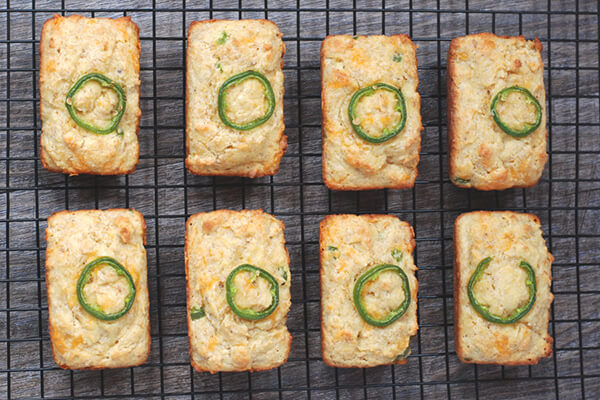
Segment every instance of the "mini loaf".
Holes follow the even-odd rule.
[[[420,96],[417,90],[418,82],[416,48],[407,35],[380,36],[358,36],[336,35],[329,36],[323,41],[321,49],[321,61],[323,144],[323,180],[329,189],[342,190],[360,190],[390,188],[409,188],[413,186],[417,175],[421,136]],[[354,110],[354,117],[350,118],[349,109]],[[356,131],[363,131],[367,139]],[[400,91],[403,101],[398,98]]]
[[[188,331],[192,366],[198,371],[253,371],[270,369],[282,365],[288,358],[292,339],[286,326],[287,314],[290,308],[290,282],[289,257],[285,244],[283,223],[272,216],[259,210],[248,210],[238,211],[220,210],[212,212],[195,214],[188,219],[186,227],[185,258],[187,289]],[[254,268],[238,270],[239,266],[250,265]],[[258,274],[259,268],[267,275]],[[277,296],[272,291],[279,291]]]
[[[94,369],[131,367],[144,363],[150,351],[150,334],[146,252],[144,247],[146,226],[143,216],[135,210],[116,209],[103,211],[98,210],[64,211],[58,212],[49,217],[46,232],[46,280],[48,299],[49,329],[54,359],[61,368],[76,369]],[[130,307],[122,316],[115,319],[106,319],[99,318],[86,309],[77,295],[85,295],[85,303],[95,307],[105,314],[117,313],[126,309],[127,297],[131,292],[127,277],[127,273],[136,291]],[[107,263],[101,263],[90,270],[88,282],[80,287],[79,283],[88,265],[102,257],[109,257],[121,265],[126,272],[113,268]]]
[[[412,254],[415,244],[413,230],[409,224],[389,215],[333,215],[325,217],[320,225],[321,293],[321,327],[323,360],[327,365],[337,367],[368,367],[387,364],[404,364],[410,352],[409,339],[416,334],[418,329],[417,314],[417,296],[418,286]],[[390,269],[368,279],[369,273],[384,264],[391,265]],[[407,307],[402,315],[395,320],[386,318],[403,306]],[[363,309],[357,306],[356,296],[358,296]],[[408,287],[402,282],[402,275],[407,279]],[[365,316],[375,320],[368,323]],[[364,278],[365,285],[358,287]],[[387,319],[386,325],[380,322]],[[405,290],[411,293],[407,297]]]
[[[40,108],[42,128],[40,157],[43,167],[51,171],[72,174],[95,174],[104,175],[127,174],[135,171],[139,154],[138,134],[141,111],[139,107],[139,93],[140,89],[139,68],[140,47],[138,26],[127,17],[115,19],[101,18],[87,18],[77,15],[66,17],[56,15],[45,23],[42,30],[40,46]],[[91,75],[102,77],[86,80]],[[100,134],[96,129],[105,129]],[[78,83],[82,84],[77,91]],[[74,113],[72,118],[69,109]]]
[[[273,175],[278,171],[281,159],[287,146],[284,130],[283,99],[284,92],[283,57],[285,49],[281,33],[276,24],[266,20],[243,20],[237,21],[210,20],[192,23],[188,31],[186,109],[186,144],[187,150],[186,165],[191,173],[202,175],[223,175],[253,177]]]
[[[529,187],[535,185],[541,177],[547,159],[546,146],[547,135],[545,94],[543,78],[544,67],[541,56],[542,45],[539,40],[527,41],[522,37],[500,37],[487,32],[453,39],[449,47],[447,80],[448,102],[447,102],[450,179],[457,186],[482,190],[500,190],[513,187]],[[494,109],[501,124],[497,123],[492,110],[494,98],[497,102]],[[507,133],[500,124],[504,125],[513,133]],[[513,87],[521,88],[517,90],[507,89]]]
[[[457,355],[462,362],[485,364],[520,365],[537,363],[540,359],[551,354],[553,340],[547,331],[553,295],[550,290],[552,256],[547,249],[543,238],[539,220],[535,215],[510,212],[494,212],[478,211],[460,215],[456,220],[454,238],[454,268],[455,342]],[[472,282],[471,294],[477,303],[473,304],[469,294],[469,286]],[[498,316],[503,322],[492,320]],[[477,269],[482,272],[477,279]],[[534,293],[534,303],[529,305]],[[531,278],[530,273],[536,277]]]

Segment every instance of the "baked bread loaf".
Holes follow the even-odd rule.
[[[212,212],[195,214],[188,219],[186,227],[185,258],[187,289],[188,331],[192,366],[198,371],[254,371],[270,369],[282,365],[288,358],[292,338],[286,326],[287,314],[290,308],[290,282],[289,257],[285,244],[283,223],[272,216],[259,210],[246,210],[240,211],[220,210]],[[253,268],[244,267],[240,271],[239,266],[249,265]]]
[[[192,22],[188,32],[186,106],[186,144],[187,150],[186,165],[191,173],[202,175],[223,175],[253,177],[273,175],[278,171],[281,159],[287,147],[287,140],[284,134],[283,98],[284,92],[283,57],[285,49],[281,33],[275,23],[265,20],[209,20]]]
[[[61,368],[74,369],[96,369],[129,367],[143,364],[151,351],[146,251],[144,247],[146,226],[143,216],[135,210],[114,209],[103,211],[97,210],[63,211],[55,213],[49,218],[46,233],[46,277],[49,317],[49,329],[54,359]],[[101,262],[90,269],[86,267],[101,258],[115,260],[123,269],[116,268],[110,260]],[[127,308],[132,285],[135,293]],[[86,275],[90,279],[79,284]],[[124,311],[119,318],[118,313]]]
[[[138,26],[127,17],[115,19],[101,18],[88,18],[77,15],[66,17],[56,15],[43,25],[40,44],[40,108],[42,128],[40,157],[43,167],[54,172],[61,172],[73,175],[80,174],[114,175],[132,173],[136,167],[139,155],[138,135],[141,112],[139,105],[140,80],[139,75],[140,44]]]
[[[326,37],[321,46],[322,102],[323,180],[329,189],[342,190],[362,190],[388,188],[413,188],[417,174],[422,128],[420,110],[420,96],[417,90],[418,82],[416,48],[407,35],[380,36],[359,36],[335,35]],[[349,108],[354,109],[354,118],[349,118]],[[357,130],[364,132],[361,137]]]
[[[543,78],[544,67],[541,56],[542,45],[539,40],[527,41],[522,37],[501,37],[486,32],[453,39],[448,52],[447,90],[448,94],[447,106],[450,179],[457,186],[482,190],[499,190],[515,187],[531,187],[539,181],[547,160],[546,145],[547,137],[545,92]],[[494,108],[500,123],[496,122],[491,107],[495,98],[498,102]],[[510,134],[502,128],[501,124],[505,125]]]
[[[367,367],[389,364],[404,364],[410,352],[409,340],[418,332],[417,301],[418,284],[415,274],[416,268],[412,255],[415,245],[413,229],[408,223],[389,215],[329,215],[320,223],[321,296],[321,313],[322,355],[326,365],[337,367]],[[397,266],[401,271],[392,268],[376,271],[382,265]]]
[[[553,338],[547,332],[553,294],[550,292],[552,255],[548,252],[543,238],[539,220],[535,215],[512,212],[497,212],[477,211],[460,215],[456,220],[454,236],[454,267],[455,345],[458,358],[463,362],[485,364],[519,365],[534,364],[551,354]],[[470,300],[469,287],[473,283],[471,291],[475,304]],[[497,317],[502,321],[494,321],[491,317]],[[534,303],[530,304],[534,293]],[[477,269],[480,273],[477,279]],[[535,276],[534,280],[529,273]]]

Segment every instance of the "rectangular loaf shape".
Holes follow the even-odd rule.
[[[46,281],[48,297],[49,329],[54,359],[61,368],[80,369],[120,368],[140,365],[147,359],[151,346],[150,332],[146,252],[144,247],[146,226],[143,216],[135,210],[115,209],[103,211],[97,210],[63,211],[55,213],[49,218],[46,233],[47,248],[46,253]],[[122,317],[109,321],[98,319],[83,308],[78,300],[77,285],[80,276],[86,265],[101,257],[111,257],[121,264],[131,276],[136,291],[132,306]],[[116,274],[110,267],[101,264],[92,270],[91,280],[84,287],[83,293],[102,310],[108,313],[120,311],[128,293],[125,278]]]
[[[188,330],[191,362],[196,371],[254,371],[270,369],[282,365],[288,358],[292,339],[286,326],[287,314],[290,308],[290,282],[289,257],[285,244],[283,223],[272,216],[259,210],[246,210],[240,211],[220,210],[212,212],[195,214],[188,219],[186,227],[185,260],[187,287]],[[249,264],[267,271],[279,283],[279,304],[268,317],[257,320],[249,320],[240,317],[232,310],[226,298],[226,281],[231,272],[241,264]],[[234,281],[238,288],[235,300],[240,307],[261,310],[268,308],[272,301],[269,291],[270,286],[264,278],[252,278],[248,272],[241,272]],[[192,311],[202,309],[204,315],[199,318],[192,318]],[[247,286],[241,286],[240,280],[244,281]]]
[[[186,146],[187,150],[186,165],[191,173],[201,175],[220,175],[254,177],[273,175],[278,171],[281,159],[287,147],[287,140],[284,134],[283,98],[284,92],[283,57],[285,49],[281,33],[275,23],[265,20],[209,20],[191,23],[188,31],[186,109]],[[239,130],[226,125],[219,115],[218,106],[219,91],[223,84],[234,76],[250,70],[260,73],[269,81],[273,91],[275,106],[271,117],[265,122],[249,130]],[[263,86],[258,79],[251,78],[230,86],[225,93],[225,115],[232,123],[245,124],[264,116],[268,110],[268,103]]]
[[[415,245],[413,229],[408,223],[389,215],[329,215],[320,223],[321,297],[321,327],[323,360],[327,365],[337,367],[367,367],[389,364],[404,364],[410,351],[409,339],[416,334],[418,329],[417,314],[417,300],[418,284],[415,274],[416,268],[412,255]],[[411,300],[406,311],[401,317],[385,327],[377,327],[366,322],[357,311],[353,298],[355,282],[362,274],[380,264],[393,264],[401,268],[407,276]],[[373,283],[375,295],[368,296],[369,286],[365,286],[362,293],[368,311],[374,315],[382,310],[391,310],[398,307],[405,300],[400,277],[389,271],[381,273]]]
[[[522,37],[501,37],[486,32],[453,39],[449,47],[447,81],[448,101],[447,105],[450,178],[456,186],[486,190],[499,190],[515,187],[532,187],[540,180],[547,158],[546,147],[547,136],[545,92],[543,78],[544,67],[541,55],[542,46],[539,40],[527,41]],[[490,108],[493,99],[500,90],[517,85],[528,90],[537,100],[541,108],[541,119],[539,127],[525,137],[514,137],[503,131],[495,121]],[[512,94],[505,103],[506,110],[502,111],[507,123],[519,128],[523,122],[531,122],[534,118],[534,104],[526,105],[521,95]]]
[[[335,35],[326,37],[322,44],[321,53],[323,164],[323,181],[332,190],[362,190],[388,188],[409,188],[414,186],[419,158],[421,135],[420,95],[417,90],[418,83],[416,47],[407,35],[381,36],[359,36]],[[350,122],[348,110],[353,95],[359,90],[377,83],[386,83],[400,90],[406,104],[406,121],[402,130],[395,136],[381,143],[372,143],[358,136]],[[357,122],[369,136],[380,137],[386,129],[396,126],[401,120],[401,112],[395,110],[399,103],[392,92],[378,89],[373,95],[363,96],[356,104]]]
[[[477,211],[460,215],[455,222],[454,245],[455,258],[454,268],[455,342],[457,355],[462,362],[485,364],[518,365],[534,364],[551,354],[553,338],[547,332],[553,296],[550,289],[552,277],[551,268],[553,257],[548,251],[543,238],[539,220],[535,215],[512,212],[497,212]],[[489,312],[505,318],[528,301],[529,295],[526,284],[527,272],[519,266],[522,260],[527,262],[534,270],[536,285],[535,300],[529,312],[516,322],[505,324],[488,321],[472,306],[468,293],[467,286],[479,263],[487,257],[493,257],[480,279],[473,285],[473,294],[478,302],[488,307]]]
[[[45,23],[42,30],[40,46],[40,106],[42,129],[40,154],[42,165],[50,171],[71,174],[88,174],[111,175],[132,173],[136,167],[139,155],[138,132],[141,113],[139,106],[140,79],[139,74],[140,45],[138,27],[127,16],[116,19],[100,18],[88,18],[77,15],[66,17],[56,15]],[[97,134],[78,125],[71,117],[65,104],[70,89],[86,74],[100,73],[122,87],[126,100],[124,113],[116,129],[109,134]],[[71,100],[77,114],[85,121],[102,128],[110,126],[110,120],[116,112],[118,97],[114,91],[94,81],[88,81]]]

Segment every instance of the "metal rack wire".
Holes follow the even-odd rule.
[[[322,0],[306,1],[266,0],[227,2],[185,0],[141,2],[132,7],[112,0],[90,6],[87,1],[4,1],[0,13],[0,174],[5,176],[0,186],[0,398],[131,398],[402,398],[508,398],[600,398],[600,324],[599,297],[600,201],[599,41],[600,19],[598,1],[450,1]],[[288,325],[294,337],[289,362],[276,370],[255,373],[197,374],[188,365],[183,258],[184,221],[193,213],[219,208],[262,208],[284,220],[292,270],[292,305]],[[147,363],[137,368],[101,371],[62,371],[52,361],[48,332],[44,272],[45,243],[43,237],[47,216],[61,209],[132,207],[139,209],[147,219],[152,338],[152,353]],[[39,163],[38,51],[41,26],[53,13],[116,17],[128,14],[142,29],[140,164],[134,175],[122,177],[71,177],[46,172]],[[185,32],[190,21],[208,18],[269,18],[280,25],[288,51],[285,58],[286,90],[285,102],[286,130],[290,145],[277,176],[257,179],[211,178],[191,176],[184,169]],[[320,128],[319,45],[324,36],[335,33],[370,34],[408,33],[418,46],[424,130],[418,182],[413,190],[352,193],[330,192],[323,186],[320,173]],[[486,193],[457,189],[448,180],[446,168],[445,67],[447,46],[453,37],[483,31],[540,38],[544,46],[550,158],[541,182],[535,188]],[[504,209],[533,212],[540,217],[550,250],[555,256],[553,289],[555,297],[549,330],[554,337],[554,356],[533,367],[468,366],[457,361],[453,345],[452,226],[457,214],[473,209]],[[410,222],[416,231],[419,296],[419,333],[411,344],[413,352],[407,365],[345,370],[325,367],[320,356],[318,250],[318,223],[327,213],[392,213]]]

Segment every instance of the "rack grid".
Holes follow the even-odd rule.
[[[3,0],[0,6],[0,200],[0,398],[195,398],[228,399],[412,398],[445,399],[526,397],[540,399],[600,398],[600,222],[600,60],[599,51],[600,9],[597,1],[377,0],[314,0],[164,1],[104,2],[37,0],[25,1]],[[183,245],[185,219],[194,213],[221,208],[261,208],[284,221],[292,271],[292,306],[287,323],[294,338],[289,361],[278,369],[254,373],[194,373],[188,362]],[[99,371],[63,371],[53,362],[48,335],[44,269],[46,220],[52,212],[67,209],[112,208],[133,207],[144,213],[148,226],[148,255],[152,349],[148,363],[136,368]],[[141,97],[140,162],[134,175],[118,177],[66,176],[45,171],[38,160],[40,131],[38,81],[40,30],[52,13],[107,17],[129,16],[141,27]],[[285,118],[289,147],[277,176],[254,179],[192,176],[184,168],[184,107],[186,31],[191,21],[211,18],[267,18],[280,25],[287,48],[285,63]],[[321,178],[319,47],[325,35],[332,34],[409,34],[417,45],[424,131],[417,183],[412,190],[387,190],[345,193],[326,190]],[[540,38],[542,42],[548,107],[549,161],[540,183],[532,188],[490,192],[458,189],[449,182],[447,174],[445,95],[446,53],[451,38],[481,31]],[[477,366],[458,362],[453,343],[452,230],[456,215],[474,209],[527,211],[540,216],[550,251],[555,255],[553,291],[555,296],[549,329],[555,339],[553,356],[531,367]],[[419,334],[411,341],[412,352],[407,365],[357,369],[336,369],[325,366],[320,355],[318,224],[325,215],[335,213],[390,213],[410,222],[415,230],[419,286]]]

